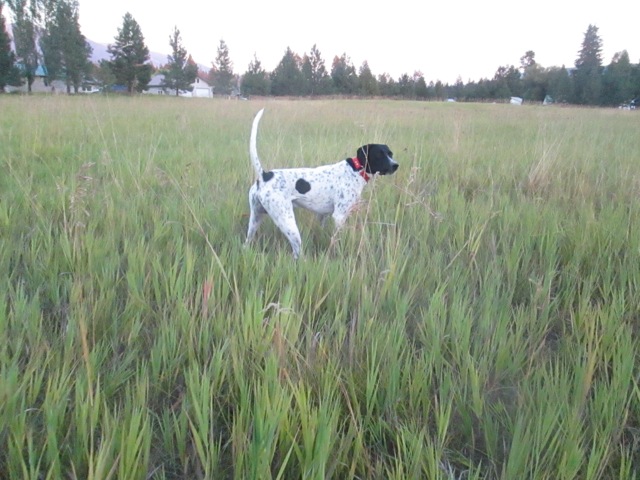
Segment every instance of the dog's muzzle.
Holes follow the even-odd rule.
[[[399,166],[399,164],[394,161],[390,160],[388,167],[388,168],[383,171],[380,172],[381,175],[389,175],[394,173],[398,170]]]

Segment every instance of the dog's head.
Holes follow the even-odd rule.
[[[357,157],[361,164],[365,166],[366,173],[373,174],[378,173],[382,175],[393,174],[399,168],[399,164],[394,161],[392,152],[387,145],[381,144],[368,144],[359,148],[357,152]]]

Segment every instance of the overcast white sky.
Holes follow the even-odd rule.
[[[519,59],[528,49],[535,52],[537,62],[544,66],[573,66],[589,23],[597,25],[603,44],[603,60],[608,65],[614,53],[626,49],[634,63],[640,62],[640,36],[638,32],[640,16],[640,2],[636,0],[583,1],[539,0],[516,2],[509,0],[463,0],[430,4],[419,0],[393,0],[385,2],[338,0],[307,2],[296,0],[254,0],[219,2],[203,0],[184,0],[169,3],[147,0],[79,0],[81,29],[87,38],[102,43],[112,43],[125,13],[129,11],[140,25],[149,50],[163,53],[170,52],[169,37],[176,25],[181,32],[184,46],[197,62],[208,65],[214,60],[220,39],[225,39],[236,73],[244,73],[255,52],[266,71],[274,70],[288,47],[302,56],[316,43],[329,70],[334,56],[346,53],[357,69],[366,59],[375,75],[387,72],[395,78],[404,73],[423,72],[426,80],[439,80],[452,83],[460,76],[465,81],[492,78],[499,65],[519,65]]]

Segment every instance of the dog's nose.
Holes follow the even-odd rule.
[[[391,165],[391,172],[394,173],[395,173],[395,171],[399,168],[399,164],[398,164],[394,162]]]

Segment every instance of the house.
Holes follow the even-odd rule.
[[[164,74],[157,74],[152,76],[148,84],[146,90],[142,93],[157,95],[162,95],[169,94],[168,90],[164,84]]]
[[[190,85],[193,87],[192,95],[193,97],[208,98],[213,98],[213,87],[210,86],[201,75],[199,72],[196,77],[195,82]]]
[[[191,85],[193,91],[180,91],[178,96],[186,97],[213,98],[213,89],[199,74]],[[175,95],[175,91],[168,89],[164,84],[164,80],[165,76],[162,74],[155,74],[151,79],[144,93],[155,95]]]
[[[38,65],[34,73],[34,79],[30,89],[34,93],[62,93],[66,92],[66,84],[59,80],[55,80],[51,83],[48,79],[48,72],[46,66],[42,65]],[[5,90],[10,93],[14,92],[27,93],[28,91],[28,86],[25,79],[24,84],[18,87],[12,86],[5,87]],[[25,68],[23,64],[19,63],[16,65],[23,73]]]

